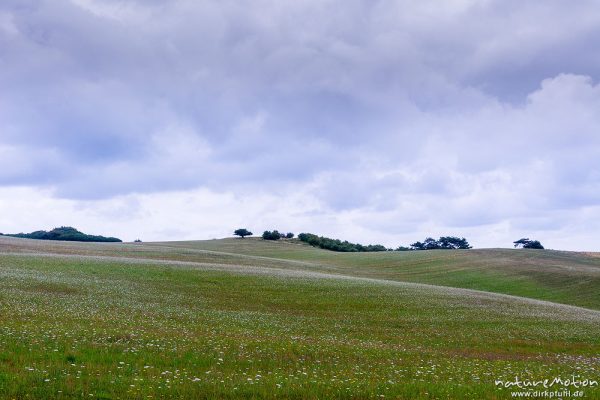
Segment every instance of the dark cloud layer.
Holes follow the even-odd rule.
[[[600,107],[600,18],[594,0],[571,3],[560,1],[451,1],[437,4],[419,1],[311,1],[293,2],[72,0],[73,1],[2,1],[0,8],[0,185],[48,188],[60,199],[106,199],[132,193],[154,193],[201,188],[238,194],[248,190],[267,193],[285,192],[291,187],[314,198],[323,212],[362,210],[375,216],[408,210],[420,221],[451,227],[484,225],[510,221],[523,226],[527,215],[532,225],[559,228],[567,223],[551,213],[579,211],[599,205]],[[380,229],[393,229],[383,220]],[[379,229],[373,221],[368,229]]]

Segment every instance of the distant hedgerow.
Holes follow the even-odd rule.
[[[471,249],[472,247],[465,238],[462,238],[450,236],[444,236],[436,240],[430,237],[426,238],[422,243],[418,241],[410,245],[413,250],[443,250],[466,249]]]
[[[76,241],[83,242],[122,242],[122,240],[114,237],[107,237],[95,235],[88,235],[83,233],[72,227],[66,227],[62,227],[56,228],[50,231],[45,231],[41,230],[30,233],[8,234],[4,234],[7,236],[32,239],[45,240]]]
[[[340,252],[370,252],[389,251],[384,245],[363,245],[346,241],[341,241],[338,239],[333,239],[316,235],[309,233],[302,233],[298,235],[298,239],[315,247]]]
[[[276,230],[272,231],[264,231],[262,235],[262,238],[265,240],[278,240],[282,238],[284,236]]]

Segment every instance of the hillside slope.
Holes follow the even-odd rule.
[[[229,398],[275,399],[451,398],[511,399],[511,390],[496,388],[495,380],[569,378],[573,373],[584,378],[595,379],[600,369],[600,312],[571,306],[462,289],[352,276],[351,273],[371,268],[373,274],[396,273],[372,267],[364,260],[341,262],[335,256],[311,248],[289,247],[298,253],[288,260],[258,255],[289,249],[285,246],[298,246],[293,243],[229,242],[145,245],[44,242],[24,239],[0,239],[0,398],[44,398],[45,399],[86,398],[222,399]],[[240,249],[246,245],[255,255],[224,253],[229,245]],[[430,255],[411,255],[400,260],[427,260]],[[586,398],[598,398],[600,391],[589,387]]]
[[[273,242],[254,238],[199,241],[132,244],[95,244],[56,242],[41,242],[0,237],[0,252],[35,252],[126,257],[271,267],[313,271],[335,274],[472,289],[532,298],[600,310],[600,253],[585,253],[543,250],[485,249],[477,250],[394,252],[370,253],[338,253],[314,248],[295,240]]]
[[[480,249],[474,250],[359,253],[338,253],[314,248],[297,241],[285,241],[275,242],[256,239],[225,239],[221,240],[161,243],[157,245],[189,250],[193,249],[223,252],[306,262],[316,265],[329,272],[399,281],[414,282],[480,290],[521,296],[596,309],[600,309],[600,253],[585,253],[548,250],[502,249]]]

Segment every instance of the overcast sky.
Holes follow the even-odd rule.
[[[237,1],[159,0],[1,0],[0,5],[0,232],[20,232],[71,225],[90,233],[146,240],[206,239],[227,236],[240,226],[259,234],[266,229],[312,232],[354,241],[395,246],[442,235],[465,236],[475,247],[508,247],[521,236],[539,240],[548,248],[600,251],[600,15],[597,1],[513,0],[378,1],[372,0]]]

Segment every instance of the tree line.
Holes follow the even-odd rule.
[[[298,239],[315,247],[341,252],[368,252],[389,251],[385,246],[379,244],[373,245],[363,245],[346,241],[319,236],[309,233],[302,233],[298,235]]]
[[[380,244],[375,244],[365,245],[329,238],[308,233],[302,233],[297,236],[301,241],[305,242],[315,247],[341,252],[369,252],[392,251],[432,250],[441,249],[445,250],[454,249],[468,249],[472,248],[466,239],[457,237],[447,236],[441,237],[437,240],[431,238],[427,238],[422,242],[416,242],[410,245],[410,247],[400,246],[395,249],[387,248]]]
[[[291,239],[295,236],[294,233],[289,232],[287,233],[280,233],[277,229],[272,231],[264,231],[262,235],[262,239],[267,240],[279,240],[283,238]],[[247,236],[252,236],[253,234],[252,232],[244,228],[241,228],[234,231],[234,236],[240,236],[242,239]]]
[[[277,230],[272,230],[274,231],[264,231],[261,237],[265,240],[278,240],[284,238],[290,239],[294,237],[294,234],[290,232],[286,233],[281,233]]]
[[[423,242],[418,241],[410,245],[412,250],[436,250],[440,249],[444,250],[449,249],[471,249],[472,247],[465,238],[461,238],[450,236],[443,236],[436,240],[430,237],[426,238]]]
[[[91,235],[85,234],[72,227],[67,227],[64,226],[52,229],[51,231],[46,231],[42,230],[29,233],[7,234],[3,235],[12,237],[45,240],[75,241],[82,242],[122,242],[122,240],[114,237],[107,237],[96,235]]]
[[[424,240],[413,243],[408,247],[404,246],[400,246],[394,249],[386,247],[380,244],[372,244],[366,245],[320,236],[310,233],[300,233],[297,238],[301,241],[318,248],[340,252],[370,252],[393,251],[410,251],[433,250],[448,250],[471,249],[472,247],[465,237],[445,236],[441,236],[438,240],[428,237]],[[515,247],[520,247],[528,249],[545,249],[539,241],[523,238],[513,242]],[[262,235],[262,239],[267,240],[278,240],[282,238],[286,238],[290,239],[294,237],[294,233],[281,233],[277,230],[271,231],[264,231]],[[243,238],[254,234],[243,227],[234,231],[234,235],[239,236]]]

